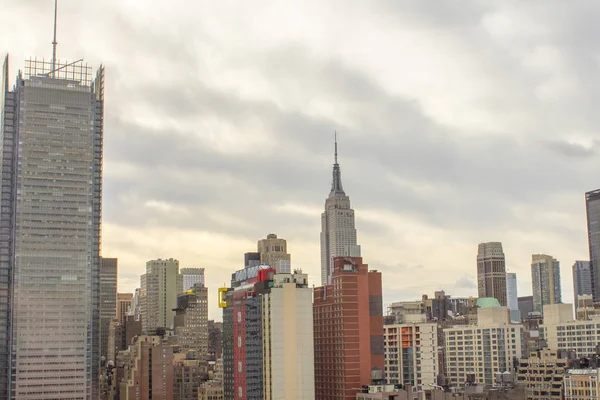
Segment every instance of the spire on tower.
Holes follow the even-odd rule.
[[[338,162],[337,139],[337,133],[338,132],[334,131],[334,159],[333,172],[332,189],[331,187],[330,197],[337,195],[346,196],[342,186],[341,177],[341,173],[340,168]]]
[[[53,46],[52,67],[52,77],[56,76],[55,75],[56,65],[56,61],[57,39],[57,1],[59,0],[55,0],[54,21],[54,30],[53,43],[52,41]]]
[[[337,155],[338,155],[337,148],[337,131],[334,131],[334,140],[335,152],[334,154],[335,164],[338,164]]]

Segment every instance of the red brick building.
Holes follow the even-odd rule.
[[[368,270],[368,265],[363,263],[361,257],[335,257],[332,284],[316,288],[314,295],[315,388],[316,400],[346,400],[355,399],[362,386],[371,384],[373,380],[383,379],[384,363],[383,317],[382,302],[382,278],[380,272]]]

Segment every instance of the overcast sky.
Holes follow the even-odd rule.
[[[531,294],[531,253],[548,253],[561,261],[563,301],[572,302],[572,263],[577,259],[588,259],[584,192],[599,187],[600,68],[600,1],[527,1],[354,1],[59,0],[58,58],[84,59],[95,67],[106,65],[103,255],[119,258],[119,290],[134,291],[148,259],[177,257],[183,266],[205,267],[211,302],[210,317],[221,319],[216,303],[216,288],[229,281],[231,272],[243,267],[243,252],[256,250],[256,241],[271,232],[287,239],[293,267],[307,271],[313,284],[320,284],[320,215],[330,188],[334,129],[338,134],[343,184],[355,210],[358,235],[365,262],[384,273],[384,302],[413,299],[442,288],[454,297],[476,295],[476,254],[479,241],[502,241],[509,271],[518,273],[519,295]],[[51,58],[53,0],[0,0],[0,51],[10,53],[12,78],[28,56]]]

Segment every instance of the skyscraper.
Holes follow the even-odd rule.
[[[98,395],[99,357],[99,288],[104,92],[104,70],[101,66],[94,79],[91,67],[81,61],[73,63],[32,59],[25,61],[24,73],[19,73],[14,88],[9,89],[8,55],[4,61],[0,92],[1,119],[0,258],[0,398],[37,399],[63,398],[96,399]]]
[[[506,285],[506,279],[505,256],[503,252],[502,243],[498,242],[480,243],[478,247],[477,262],[478,290],[479,299],[489,297],[496,298],[502,306],[507,306]]]
[[[141,308],[142,332],[147,335],[155,335],[157,328],[171,329],[174,324],[175,310],[177,307],[177,295],[182,292],[182,278],[179,272],[179,261],[172,258],[165,260],[160,259],[148,261],[146,265],[146,274],[141,276],[140,304]]]
[[[117,308],[116,317],[122,326],[125,324],[125,317],[129,311],[130,312],[133,313],[133,297],[134,297],[133,293],[117,293]]]
[[[186,291],[192,288],[197,284],[204,286],[205,282],[204,272],[204,268],[181,268],[180,273],[182,276],[183,287],[182,290]]]
[[[592,285],[592,294],[595,301],[600,301],[600,189],[585,193],[587,221],[589,254]]]
[[[330,193],[325,203],[325,209],[321,216],[321,223],[322,229],[320,237],[321,249],[321,277],[322,285],[330,284],[333,272],[333,261],[334,257],[343,256],[360,257],[361,253],[360,247],[357,243],[357,235],[355,227],[355,222],[354,211],[351,206],[349,197],[345,194],[342,185],[340,168],[337,157],[337,140],[335,141],[335,149],[332,185]]]
[[[100,278],[100,356],[107,360],[108,352],[108,345],[109,329],[111,320],[115,318],[117,310],[117,285],[118,263],[116,258],[107,258],[101,257]]]
[[[184,293],[178,295],[177,300],[177,307],[174,321],[175,329],[180,349],[185,352],[191,350],[195,352],[195,357],[206,361],[208,357],[208,288],[198,283]]]
[[[382,296],[382,277],[380,272],[368,270],[368,265],[364,264],[361,257],[335,257],[332,284],[315,288],[313,308],[314,320],[315,368],[315,400],[347,400],[354,399],[362,386],[371,384],[373,380],[384,380],[384,346]]]
[[[510,311],[510,315],[511,321],[516,322],[520,322],[521,318],[518,305],[517,279],[516,273],[506,273],[507,298],[507,305]]]
[[[574,305],[578,304],[577,303],[577,297],[581,295],[592,295],[592,279],[590,263],[589,261],[575,261],[572,267],[573,276],[574,294]]]
[[[531,268],[532,276],[532,284],[534,311],[543,312],[544,305],[561,303],[560,265],[558,261],[549,255],[541,254],[533,254]]]
[[[273,267],[277,273],[291,273],[291,263],[290,254],[287,253],[287,244],[286,239],[278,238],[276,234],[269,234],[266,239],[259,240],[257,246],[258,253],[260,253],[260,259],[261,263]]]

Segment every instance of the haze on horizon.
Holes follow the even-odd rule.
[[[103,219],[103,255],[119,258],[119,291],[134,291],[149,259],[175,257],[185,266],[205,267],[210,296],[210,318],[222,319],[216,304],[216,288],[229,281],[231,272],[243,267],[243,252],[256,250],[256,241],[273,232],[287,240],[293,268],[302,268],[316,286],[320,284],[319,219],[330,188],[334,130],[338,130],[339,158],[344,186],[355,210],[358,238],[366,264],[383,272],[385,302],[414,299],[442,288],[454,297],[476,295],[476,244],[486,241],[502,241],[508,270],[518,274],[520,296],[531,294],[531,253],[547,253],[560,260],[563,300],[572,300],[572,263],[588,259],[584,192],[598,188],[600,115],[596,109],[600,94],[598,75],[600,51],[598,16],[600,3],[586,2],[572,8],[567,2],[460,1],[458,6],[432,1],[308,1],[295,4],[259,0],[249,3],[180,0],[174,3],[155,0],[63,0],[59,1],[58,59],[84,59],[95,67],[106,64],[106,93]],[[12,78],[28,56],[51,58],[53,1],[49,0],[1,0],[0,50],[10,55]]]

